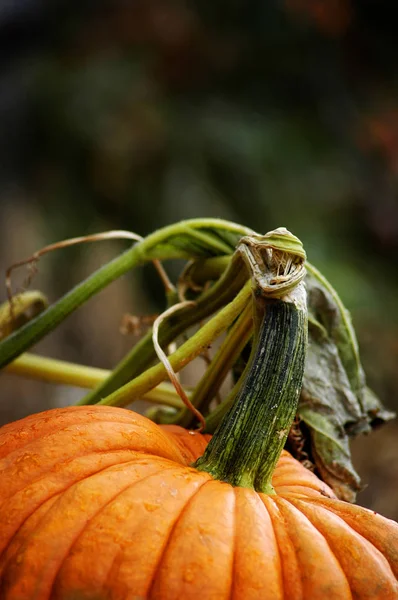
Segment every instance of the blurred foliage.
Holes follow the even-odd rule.
[[[121,226],[142,234],[181,218],[202,216],[230,218],[262,232],[284,224],[303,240],[310,259],[331,281],[353,313],[368,380],[389,407],[398,409],[397,391],[398,319],[395,307],[398,288],[398,105],[398,48],[393,3],[381,0],[224,0],[205,2],[190,0],[81,0],[78,4],[62,0],[21,0],[0,6],[0,265],[2,269],[44,244],[70,236]],[[61,349],[68,339],[75,351],[71,358],[111,366],[132,341],[119,342],[118,350],[101,349],[101,335],[118,337],[117,322],[132,302],[144,311],[146,300],[136,298],[142,275],[136,275],[134,289],[126,281],[108,293],[108,306],[73,316],[58,338]],[[54,299],[115,250],[114,246],[106,252],[72,249],[45,259],[39,268],[45,290]],[[152,297],[158,285],[148,269],[146,280]],[[87,334],[96,342],[83,342]]]

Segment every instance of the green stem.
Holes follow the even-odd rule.
[[[23,353],[15,360],[5,367],[5,372],[19,376],[30,378],[63,385],[71,385],[77,387],[90,389],[97,385],[108,375],[109,371],[103,369],[85,366],[64,361],[28,353]]]
[[[210,473],[216,478],[236,486],[249,487],[265,493],[272,493],[272,475],[296,413],[304,369],[306,334],[305,311],[298,309],[294,304],[272,299],[267,305],[265,318],[259,333],[257,349],[246,379],[233,407],[223,420],[211,441],[203,457],[197,461],[196,468]]]
[[[76,286],[68,293],[34,319],[3,340],[0,346],[0,368],[4,367],[21,353],[41,339],[58,325],[70,314],[90,298],[127,271],[141,263],[140,253],[138,251],[138,243],[134,247],[104,266],[84,281]]]
[[[236,298],[220,311],[186,342],[177,349],[173,354],[169,356],[169,361],[175,372],[180,370],[196,357],[233,322],[242,311],[250,300],[250,285],[249,281],[239,293]],[[160,363],[149,369],[99,402],[99,404],[114,406],[125,406],[155,387],[162,381],[164,381],[168,376],[163,364]]]
[[[195,467],[209,473],[215,478],[237,486],[248,487],[264,493],[273,493],[272,476],[296,413],[302,384],[307,340],[307,314],[305,290],[303,282],[305,253],[300,249],[291,251],[291,234],[285,230],[276,230],[259,241],[252,238],[239,247],[253,276],[253,304],[255,311],[254,325],[259,324],[254,339],[254,347],[243,384],[238,393],[234,404],[222,421],[202,457],[196,462]],[[281,252],[283,241],[277,239],[279,235],[287,236],[287,251]],[[297,237],[293,242],[297,245]]]
[[[110,371],[104,369],[96,368],[40,356],[28,353],[24,353],[5,368],[6,372],[11,374],[63,385],[70,385],[82,388],[91,388],[96,386],[108,376]],[[142,398],[147,401],[173,408],[180,409],[184,406],[181,400],[170,383],[166,382],[160,384],[155,388],[147,392]],[[188,397],[192,394],[186,390]]]
[[[211,401],[216,395],[222,383],[252,335],[252,310],[251,303],[248,303],[246,307],[232,326],[229,331],[206,371],[203,377],[196,387],[191,399],[192,404],[205,415]],[[192,420],[192,413],[185,407],[179,414],[168,421],[175,423],[187,428],[193,425]]]
[[[241,236],[252,232],[243,226],[217,219],[195,219],[178,223],[156,231],[124,253],[98,270],[55,303],[37,317],[10,335],[0,343],[0,368],[3,367],[55,328],[70,314],[99,291],[131,269],[151,260],[162,260],[176,258],[188,258],[207,257],[233,253],[236,244]]]
[[[213,434],[216,430],[225,416],[234,404],[237,398],[239,392],[247,376],[252,361],[250,359],[238,380],[235,384],[232,389],[226,397],[206,418],[206,425],[205,432]]]
[[[247,274],[239,258],[229,259],[228,267],[217,282],[197,299],[195,306],[184,308],[168,318],[162,325],[159,335],[159,342],[162,347],[166,347],[190,327],[202,321],[228,303],[237,295],[247,280]],[[79,404],[95,404],[140,374],[152,364],[156,357],[152,339],[152,330],[150,330],[132,349],[113,370],[109,377],[81,400]]]
[[[232,256],[221,256],[205,259],[200,259],[193,261],[187,265],[183,272],[182,277],[188,284],[192,284],[194,286],[204,286],[209,281],[214,281],[218,279],[228,267],[232,259]]]

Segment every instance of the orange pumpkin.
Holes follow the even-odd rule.
[[[206,436],[189,433],[177,427],[161,428],[142,416],[123,409],[93,406],[50,410],[5,426],[0,431],[0,596],[2,600],[155,599],[301,599],[398,598],[398,525],[365,509],[334,499],[330,489],[284,451],[273,476],[276,495],[271,496],[218,481],[188,465],[205,451]]]

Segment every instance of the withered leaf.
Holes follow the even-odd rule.
[[[298,413],[301,420],[305,423],[309,436],[310,457],[314,463],[320,475],[334,490],[339,497],[350,502],[355,500],[356,493],[360,488],[360,479],[351,461],[349,438],[360,433],[369,432],[374,425],[393,418],[394,414],[384,409],[377,397],[366,387],[364,371],[361,365],[356,337],[349,314],[335,291],[326,279],[313,267],[309,266],[306,281],[308,297],[309,323],[309,341],[304,378]]]

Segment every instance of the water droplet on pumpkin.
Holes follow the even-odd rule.
[[[146,502],[144,502],[143,505],[145,509],[149,512],[152,512],[159,508],[159,505],[157,504]]]
[[[193,572],[189,570],[183,574],[183,580],[188,583],[191,583],[194,579],[194,574],[192,573]]]

